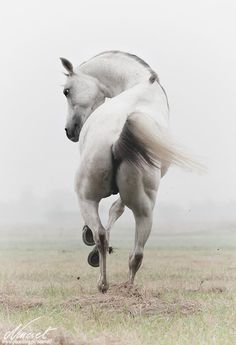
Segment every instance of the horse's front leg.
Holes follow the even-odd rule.
[[[122,202],[121,198],[118,198],[112,205],[109,212],[109,216],[108,223],[106,227],[108,243],[109,243],[110,235],[110,233],[111,229],[118,218],[123,214],[125,207],[124,203]]]
[[[99,291],[103,292],[103,293],[107,291],[109,286],[107,281],[106,270],[106,259],[108,247],[108,243],[106,233],[106,231],[102,225],[98,212],[98,202],[89,200],[82,196],[78,192],[79,203],[82,215],[86,225],[92,230],[94,240],[99,252],[100,276],[98,282],[98,287]]]
[[[125,207],[125,206],[120,198],[118,198],[112,205],[109,212],[109,217],[108,222],[106,227],[107,237],[108,245],[109,243],[110,237],[110,233],[111,229],[118,218],[123,214]],[[89,225],[85,225],[83,228],[83,240],[86,245],[91,246],[95,245],[95,244],[92,231],[88,226]],[[112,247],[109,247],[109,251],[110,253],[110,248]]]

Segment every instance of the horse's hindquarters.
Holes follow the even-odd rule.
[[[120,192],[121,201],[132,210],[135,218],[135,239],[134,248],[129,259],[129,277],[130,283],[133,283],[136,273],[141,265],[143,258],[144,247],[151,231],[153,216],[153,209],[155,204],[157,192],[161,176],[160,175],[160,169],[148,166],[140,169],[135,166],[134,165],[124,161],[122,162],[117,175],[117,182]]]
[[[117,173],[117,183],[119,190],[120,196],[124,204],[132,210],[137,212],[144,213],[150,209],[151,211],[154,206],[156,198],[156,194],[158,189],[161,176],[160,169],[153,167],[148,166],[139,168],[132,164],[126,161],[123,161],[120,166]]]

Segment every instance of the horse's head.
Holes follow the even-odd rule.
[[[67,71],[67,81],[64,87],[63,92],[67,99],[68,105],[68,114],[65,129],[67,137],[71,140],[75,142],[79,140],[80,131],[84,123],[91,113],[100,105],[104,102],[107,95],[107,91],[105,87],[95,78],[86,74],[79,72],[75,73],[72,65],[67,59],[61,58],[61,61],[64,67]]]

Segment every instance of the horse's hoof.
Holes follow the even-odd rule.
[[[99,282],[98,284],[98,288],[99,292],[104,293],[106,293],[109,287],[109,284],[106,282]]]
[[[86,225],[83,227],[82,234],[82,238],[84,243],[89,246],[93,246],[95,243],[93,238],[93,234],[90,228]]]
[[[95,246],[93,250],[92,250],[88,256],[88,261],[89,265],[91,265],[93,267],[99,267],[99,253],[97,247]]]

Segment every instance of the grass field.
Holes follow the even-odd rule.
[[[76,246],[75,241],[64,242],[59,239],[34,243],[26,240],[21,242],[17,241],[1,241],[0,268],[0,316],[1,322],[0,331],[2,340],[5,332],[36,318],[41,317],[31,326],[34,331],[44,330],[50,326],[58,329],[50,333],[53,344],[84,345],[92,344],[137,345],[190,345],[236,345],[236,251],[235,232],[231,231],[227,241],[215,240],[216,235],[206,235],[208,245],[203,246],[198,244],[205,243],[203,234],[198,235],[200,242],[194,241],[194,247],[190,245],[189,235],[176,235],[160,236],[158,246],[152,239],[146,250],[143,264],[137,276],[136,284],[133,288],[124,283],[127,278],[128,249],[115,242],[116,251],[108,259],[108,267],[110,287],[109,292],[103,295],[97,292],[96,285],[98,270],[87,265],[88,247]]]

